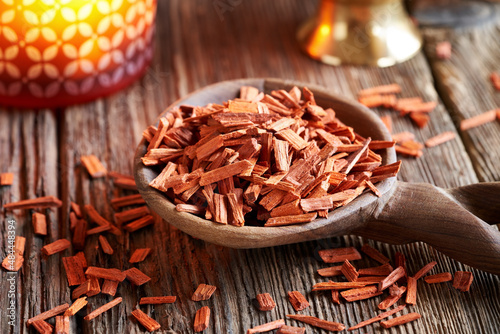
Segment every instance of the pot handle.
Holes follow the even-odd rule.
[[[353,231],[357,235],[394,244],[399,244],[420,241],[427,243],[439,251],[459,261],[479,269],[495,274],[500,276],[500,233],[496,227],[488,225],[500,222],[500,182],[482,183],[446,190],[427,184],[417,184],[398,182],[392,196],[385,202],[379,202],[363,226]]]

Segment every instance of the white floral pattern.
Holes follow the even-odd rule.
[[[157,0],[0,0],[0,103],[15,105],[18,100],[22,106],[28,99],[31,104],[54,105],[54,99],[63,99],[73,98],[72,102],[77,102],[79,97],[104,95],[113,92],[114,86],[122,86],[124,81],[132,80],[142,72],[152,57],[152,39]]]

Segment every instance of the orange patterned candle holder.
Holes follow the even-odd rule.
[[[9,106],[34,108],[66,106],[91,100],[117,91],[130,84],[143,74],[153,56],[153,39],[157,0],[0,0],[0,104]]]

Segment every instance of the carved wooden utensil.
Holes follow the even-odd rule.
[[[362,195],[348,205],[334,210],[327,219],[319,219],[306,224],[278,227],[262,227],[221,225],[184,212],[177,212],[174,205],[160,192],[148,185],[158,174],[157,170],[143,165],[140,159],[146,152],[146,142],[142,140],[135,153],[134,170],[135,178],[139,191],[149,206],[168,222],[186,233],[209,242],[233,248],[255,248],[273,246],[348,234],[354,234],[393,244],[399,244],[422,241],[449,256],[471,266],[496,274],[500,274],[500,232],[489,224],[500,224],[500,182],[481,183],[450,189],[442,189],[429,184],[416,184],[397,181],[393,177],[376,184],[383,196],[379,198],[369,192]],[[392,140],[390,135],[378,116],[362,105],[327,92],[323,89],[304,85],[312,90],[319,105],[333,108],[338,118],[363,136],[378,140]],[[276,89],[289,89],[294,85],[301,87],[305,84],[275,79],[248,79],[217,83],[197,91],[178,101],[168,108],[181,104],[196,105],[205,105],[209,103],[219,103],[237,97],[241,85],[250,85],[266,92]],[[381,153],[385,165],[396,161],[395,150],[391,148]]]

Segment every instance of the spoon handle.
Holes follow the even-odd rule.
[[[399,244],[420,241],[427,243],[439,251],[459,261],[479,269],[500,275],[500,233],[492,224],[498,223],[500,218],[500,182],[488,183],[480,183],[468,186],[445,190],[429,184],[414,184],[398,182],[391,198],[384,203],[379,204],[374,210],[371,216],[363,226],[353,231],[354,234],[394,244]]]

